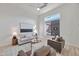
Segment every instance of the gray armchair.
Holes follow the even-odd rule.
[[[63,49],[65,44],[65,40],[61,39],[63,38],[59,38],[56,40],[48,40],[47,43],[49,46],[53,47],[56,51],[57,52],[61,53],[62,49]]]

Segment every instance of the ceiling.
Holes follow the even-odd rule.
[[[17,4],[18,6],[19,7],[25,10],[29,10],[31,13],[31,11],[38,15],[41,11],[43,9],[49,5],[51,4],[43,3],[25,3],[23,4]],[[39,11],[37,11],[37,7],[38,8],[42,9]]]
[[[44,3],[27,3],[26,5],[30,7],[36,8],[40,7],[44,5]]]
[[[35,14],[39,15],[47,12],[63,4],[60,3],[28,3],[19,5],[20,7],[24,7],[24,9],[27,9],[28,6],[30,10],[31,7],[31,11],[34,11],[35,13]],[[37,11],[37,8],[40,8],[40,11]]]
[[[18,13],[18,15],[22,14],[20,15],[25,15],[25,14],[33,16],[31,15],[40,15],[49,11],[50,10],[51,10],[61,5],[60,3],[3,3],[1,4],[0,5],[1,9],[0,7],[0,13],[7,13],[10,14],[8,13],[15,14],[16,12],[16,16]],[[37,11],[37,8],[41,8],[41,9],[40,11]],[[40,7],[44,7],[42,8]],[[45,4],[46,4],[46,5],[45,6]],[[4,12],[2,12],[2,11],[3,11]]]

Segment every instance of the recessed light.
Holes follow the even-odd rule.
[[[37,8],[37,11],[41,10],[39,9],[41,8]]]

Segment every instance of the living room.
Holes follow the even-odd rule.
[[[79,16],[78,17],[79,13],[78,11],[79,9],[79,4],[77,3],[70,3],[72,4],[68,3],[14,3],[16,4],[10,3],[11,4],[5,3],[1,3],[3,4],[0,4],[1,9],[0,10],[0,17],[1,15],[0,20],[1,18],[0,23],[1,28],[0,31],[0,56],[79,56],[79,46],[78,48],[79,42],[78,44],[79,40],[78,41],[79,36],[78,36],[79,34],[79,30],[78,26],[79,26],[78,22]],[[58,21],[57,26],[57,27],[53,29],[55,29],[55,33],[50,26],[52,25],[52,20],[56,20]],[[61,42],[56,42],[55,44],[55,40],[58,39],[58,41],[63,41]],[[45,26],[49,25],[49,24],[51,25],[47,27]],[[46,30],[49,29],[49,31]],[[53,39],[53,43],[52,41]],[[50,30],[49,28],[50,27]],[[61,40],[62,39],[64,40]]]

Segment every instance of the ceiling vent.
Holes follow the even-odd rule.
[[[48,3],[44,3],[41,7],[38,7],[41,9],[47,6]]]

